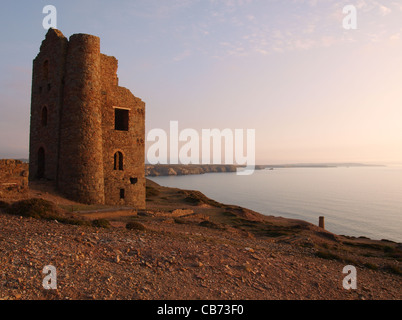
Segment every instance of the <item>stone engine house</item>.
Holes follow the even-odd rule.
[[[131,93],[128,89],[118,86],[117,70],[118,62],[116,58],[100,53],[100,39],[95,36],[83,34],[74,34],[68,39],[58,30],[50,28],[42,44],[39,53],[33,62],[33,70],[31,108],[29,167],[29,181],[45,179],[53,182],[58,189],[69,198],[82,203],[133,206],[141,209],[145,208],[145,103]]]

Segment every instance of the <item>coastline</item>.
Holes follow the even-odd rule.
[[[159,164],[157,165],[145,164],[145,175],[151,177],[177,175],[193,175],[209,173],[236,172],[237,168],[244,167],[237,165],[179,165],[181,164],[173,165],[168,164],[164,165]],[[280,165],[276,164],[270,165],[255,165],[255,170],[271,170],[285,168],[326,168],[349,167],[384,167],[384,165],[356,163],[325,163],[319,164],[300,163],[298,164],[284,164]]]

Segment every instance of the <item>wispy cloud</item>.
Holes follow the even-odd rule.
[[[392,11],[391,9],[383,5],[379,5],[379,9],[382,16],[385,16],[391,13]]]
[[[272,53],[278,53],[297,50],[308,50],[319,47],[329,47],[357,41],[364,42],[395,41],[399,40],[398,30],[393,29],[391,21],[383,20],[392,16],[392,21],[402,21],[402,4],[391,2],[386,5],[375,0],[357,0],[356,5],[358,12],[359,22],[363,21],[359,26],[358,31],[346,33],[342,28],[342,22],[345,16],[342,11],[343,7],[351,1],[305,0],[292,0],[297,9],[275,5],[276,1],[271,1],[271,9],[276,15],[269,18],[263,12],[268,12],[269,6],[260,12],[242,15],[238,12],[226,22],[234,27],[242,26],[239,38],[233,41],[224,43],[222,49],[231,55],[238,53],[242,55],[259,53],[265,55]]]
[[[168,2],[155,0],[148,0],[140,6],[135,1],[131,7],[131,12],[136,16],[148,21],[151,27],[165,39],[169,36],[174,41],[178,42],[176,52],[171,53],[171,61],[181,61],[199,52],[223,59],[227,56],[249,56],[257,54],[266,55],[298,50],[310,50],[321,47],[327,48],[353,42],[371,42],[388,41],[392,38],[394,42],[399,40],[397,36],[399,29],[392,28],[392,21],[399,21],[399,26],[402,19],[402,3],[395,1],[384,3],[377,0],[355,0],[354,4],[358,11],[358,30],[346,32],[342,27],[342,22],[345,16],[342,11],[344,6],[350,4],[350,0],[293,0],[289,2],[278,0],[173,0]]]
[[[180,53],[173,58],[174,61],[177,62],[181,61],[185,59],[191,55],[191,50],[187,49],[186,50]]]

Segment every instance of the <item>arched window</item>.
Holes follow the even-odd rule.
[[[44,177],[45,175],[45,153],[44,148],[40,147],[38,151],[38,165],[37,178],[40,179]]]
[[[48,118],[48,111],[46,106],[45,105],[42,109],[41,120],[42,127],[43,127],[47,126]]]
[[[46,81],[48,79],[49,73],[49,64],[48,60],[45,60],[44,64],[43,65],[43,77]]]
[[[114,154],[114,170],[123,170],[123,154],[119,151]]]

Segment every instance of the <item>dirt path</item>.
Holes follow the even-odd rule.
[[[95,219],[114,219],[124,217],[130,217],[137,216],[137,211],[133,209],[116,210],[110,209],[106,209],[108,210],[90,211],[79,211],[75,213],[77,214],[92,220]]]

